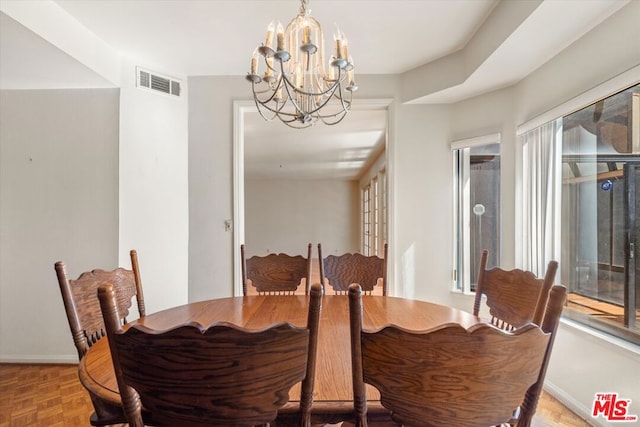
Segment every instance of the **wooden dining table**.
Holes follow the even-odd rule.
[[[335,423],[351,419],[353,415],[353,399],[348,297],[343,295],[324,295],[322,303],[318,339],[318,348],[312,417],[313,423]],[[190,322],[196,322],[206,327],[219,322],[228,322],[250,329],[259,329],[277,322],[285,321],[297,326],[305,326],[307,318],[308,295],[289,296],[251,296],[224,298],[191,303],[151,314],[132,322],[160,331]],[[376,330],[391,324],[412,330],[425,330],[449,323],[457,323],[467,328],[481,321],[478,317],[460,310],[428,302],[393,297],[365,296],[363,300],[363,329]],[[107,339],[105,338],[93,345],[81,361],[79,367],[80,381],[88,391],[115,405],[120,405],[120,398],[114,372]],[[389,416],[379,402],[379,394],[375,388],[367,385],[367,398],[370,417],[384,419]],[[299,408],[300,383],[290,390],[290,400],[279,412],[281,417],[293,416]]]

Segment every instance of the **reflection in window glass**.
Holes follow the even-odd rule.
[[[615,94],[563,118],[562,151],[562,250],[560,280],[569,289],[569,301],[565,315],[632,341],[640,341],[640,330],[638,321],[640,302],[640,263],[637,254],[640,241],[640,163],[639,130],[640,84]]]

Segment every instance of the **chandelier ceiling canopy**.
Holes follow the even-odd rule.
[[[348,39],[336,26],[331,54],[325,62],[324,38],[321,26],[311,15],[307,0],[301,0],[300,13],[285,28],[280,24],[270,23],[267,30],[265,42],[256,48],[251,59],[250,73],[245,77],[252,83],[253,96],[259,112],[265,120],[272,120],[276,117],[289,126],[295,128],[306,128],[319,121],[329,125],[337,124],[346,116],[351,107],[353,93],[358,89],[354,79],[354,69],[353,60],[349,54]]]

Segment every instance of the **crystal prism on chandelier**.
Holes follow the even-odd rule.
[[[332,126],[342,121],[351,108],[353,94],[358,88],[354,80],[354,68],[353,61],[348,51],[348,42],[346,36],[337,29],[334,38],[332,53],[325,63],[324,39],[322,29],[317,20],[310,16],[311,12],[308,8],[308,0],[301,0],[300,13],[284,29],[279,22],[275,27],[273,22],[268,26],[265,43],[255,49],[251,61],[251,71],[246,77],[251,83],[254,99],[259,112],[265,120],[272,120],[276,117],[289,126],[295,128],[306,128],[319,121]]]

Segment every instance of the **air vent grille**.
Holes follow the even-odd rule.
[[[173,95],[180,96],[180,83],[175,81],[171,81],[171,94]]]
[[[149,88],[150,86],[150,74],[144,71],[140,71],[139,76],[139,85],[145,87]]]
[[[181,90],[181,82],[175,79],[160,75],[160,74],[138,68],[137,73],[137,77],[138,87],[146,88],[155,91],[176,96],[180,96]]]

